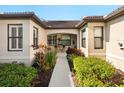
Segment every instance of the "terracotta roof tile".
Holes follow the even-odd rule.
[[[45,28],[46,26],[43,21],[36,16],[34,12],[7,12],[3,13],[0,13],[0,19],[31,19],[39,25]]]
[[[124,14],[124,6],[121,6],[121,7],[113,11],[103,18],[107,21],[109,21],[120,16]]]
[[[79,28],[84,25],[88,22],[104,22],[104,17],[102,16],[87,16],[83,18],[82,21],[79,22],[76,26]]]
[[[52,28],[53,29],[58,28],[56,29],[63,28],[69,28],[67,29],[71,28],[69,29],[73,28],[77,28],[74,26],[79,22],[81,21],[75,21],[77,20],[71,21],[73,20],[69,21],[71,20],[57,21],[48,21],[42,20],[36,16],[34,12],[3,12],[5,13],[0,13],[0,19],[22,19],[29,18],[36,22],[37,23],[45,28],[49,28],[47,29]]]
[[[2,13],[1,11],[0,15],[0,19],[17,19],[15,18],[20,19],[29,18],[31,19],[39,25],[45,28],[50,29],[58,29],[63,28],[63,29],[65,28],[66,29],[79,28],[84,25],[88,22],[103,22],[112,20],[114,18],[118,17],[122,15],[124,15],[124,6],[121,7],[112,12],[106,16],[105,17],[103,16],[88,16],[84,17],[82,21],[80,20],[67,20],[59,21],[61,20],[53,21],[48,21],[42,20],[38,17],[36,16],[34,12],[8,12]]]
[[[103,16],[87,16],[83,18],[83,20],[88,21],[104,21],[104,20]]]

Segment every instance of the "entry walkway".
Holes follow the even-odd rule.
[[[49,85],[49,87],[73,87],[74,86],[73,83],[71,76],[71,74],[68,63],[66,57],[66,53],[58,53],[57,56],[57,62],[54,69],[51,79]]]

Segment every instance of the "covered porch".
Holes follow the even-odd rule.
[[[50,45],[51,49],[57,50],[59,52],[60,51],[61,52],[65,52],[66,51],[68,47],[77,48],[77,35],[76,34],[64,33],[54,33],[56,34],[51,34],[47,35],[47,43],[49,47]]]

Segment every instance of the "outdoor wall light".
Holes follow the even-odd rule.
[[[119,39],[118,44],[121,50],[124,50],[124,40],[120,40]]]

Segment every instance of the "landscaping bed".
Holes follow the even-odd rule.
[[[124,72],[120,71],[122,70],[117,69],[117,74],[116,74],[114,78],[113,76],[112,82],[115,82],[115,85],[112,87],[124,87],[124,82],[123,84],[124,76]],[[75,72],[72,72],[72,77],[75,87],[81,87],[79,83]],[[110,87],[112,86],[107,86]],[[87,87],[89,87],[88,85]],[[119,85],[116,85],[117,84]],[[94,85],[94,87],[95,87],[95,86]]]
[[[70,67],[70,69],[72,73],[72,78],[74,82],[74,85],[77,87],[81,87],[79,86],[86,87],[123,87],[124,85],[124,72],[120,71],[122,70],[117,69],[109,63],[106,61],[99,58],[93,57],[87,57],[89,58],[84,57],[83,52],[82,54],[80,50],[72,49],[74,48],[70,48],[66,51],[67,55],[68,63]]]
[[[12,64],[6,63],[1,63],[0,66],[0,87],[30,87],[31,85],[32,80],[37,77],[37,71],[36,69],[32,67],[27,67],[23,65],[25,64],[21,64],[13,63]]]
[[[47,71],[43,71],[39,72],[38,77],[39,78],[34,79],[32,82],[32,87],[48,87],[52,74],[53,70],[49,70]]]
[[[43,52],[38,52],[35,54],[35,58],[33,66],[34,67],[38,70],[38,77],[32,81],[32,86],[35,87],[48,87],[52,74],[54,67],[56,63],[56,52],[50,51],[45,54],[41,53]]]
[[[45,54],[41,53],[43,52],[38,52],[35,54],[35,58],[34,63],[31,68],[26,66],[22,63],[0,63],[0,87],[48,87],[52,73],[56,62],[56,52],[55,52],[50,51]]]
[[[124,73],[122,71],[115,68],[110,64],[104,60],[98,58],[92,57],[88,58],[82,57],[84,58],[80,57],[76,57],[78,58],[74,58],[73,62],[74,64],[74,70],[72,72],[72,76],[76,86],[91,87],[116,87],[123,86],[124,84],[123,79],[124,81]]]

